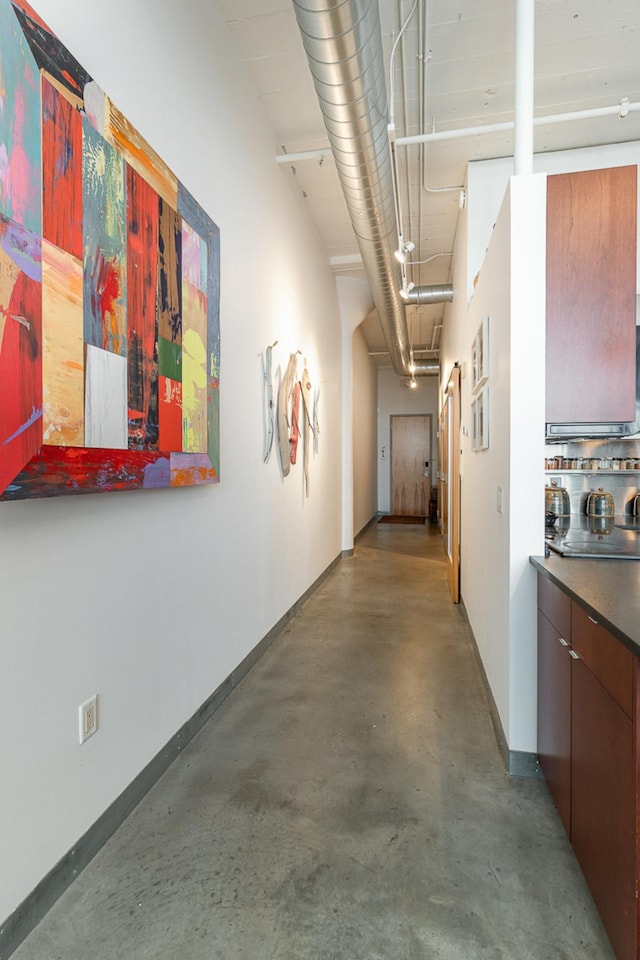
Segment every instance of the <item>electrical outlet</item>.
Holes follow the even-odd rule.
[[[98,719],[97,704],[98,696],[97,694],[92,697],[79,706],[79,742],[82,744],[98,730]]]

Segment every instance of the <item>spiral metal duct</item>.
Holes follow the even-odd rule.
[[[403,300],[407,305],[426,305],[453,301],[453,287],[450,283],[440,285],[431,285],[414,287]]]
[[[410,373],[411,350],[404,304],[399,293],[402,280],[399,266],[393,255],[398,239],[391,157],[387,132],[388,114],[383,53],[377,0],[292,0],[351,220],[358,242],[365,270],[395,371],[404,377]],[[438,364],[415,361],[415,375],[438,374]]]

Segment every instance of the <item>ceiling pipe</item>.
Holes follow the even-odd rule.
[[[426,305],[450,302],[453,300],[453,288],[452,284],[439,284],[434,285],[418,286],[412,288],[403,299],[406,305]]]
[[[516,175],[524,175],[533,173],[534,139],[534,57],[535,35],[534,0],[516,0],[515,89],[514,132],[514,171]]]
[[[540,126],[599,118],[616,115],[621,121],[625,119],[629,113],[640,111],[640,101],[629,102],[628,98],[623,97],[618,104],[560,114],[536,116],[533,120],[533,126]],[[470,127],[420,134],[396,138],[396,145],[405,146],[412,144],[436,142],[451,139],[457,139],[511,131],[514,127],[514,120],[491,124],[480,124]]]
[[[292,0],[349,213],[394,370],[399,376],[416,375],[432,375],[439,372],[435,365],[418,361],[413,364],[404,303],[399,292],[402,281],[400,268],[394,256],[398,235],[388,131],[388,113],[378,0]]]
[[[631,113],[640,111],[640,101],[631,102],[624,96],[617,104],[560,114],[536,116],[533,120],[534,127],[615,116],[623,120]],[[511,131],[514,127],[514,120],[491,124],[481,124],[471,127],[455,129],[401,137],[396,137],[395,142],[397,146],[434,142],[451,139],[458,139]],[[321,148],[320,150],[304,151],[294,154],[276,154],[276,162],[284,164],[296,161],[301,162],[314,159],[319,159],[331,153],[330,148]],[[450,190],[459,189],[459,187],[444,188]]]

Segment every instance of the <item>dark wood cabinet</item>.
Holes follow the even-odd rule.
[[[546,423],[611,423],[635,420],[635,334],[636,316],[637,166],[628,166],[549,176],[547,182]]]
[[[620,641],[588,614],[586,610],[545,577],[538,576],[538,750],[541,767],[617,957],[621,960],[640,960],[636,889],[638,878],[638,731],[636,723],[636,693],[638,685],[638,660]]]
[[[633,723],[582,660],[572,663],[571,802],[571,842],[618,959],[636,960],[635,838],[635,795]]]
[[[571,827],[571,663],[569,639],[570,633],[570,599],[546,579],[539,577],[538,593],[538,758],[550,791],[566,831],[569,836]]]

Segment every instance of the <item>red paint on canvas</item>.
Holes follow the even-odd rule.
[[[158,195],[134,169],[127,165],[126,174],[127,204],[127,302],[129,437],[129,446],[133,448],[156,448],[158,443],[158,388],[155,355],[157,339],[157,316],[156,305],[158,249]]]
[[[178,452],[182,451],[182,383],[160,375],[159,380],[159,444],[162,451]]]
[[[104,271],[102,277],[102,284],[98,291],[102,316],[104,317],[115,314],[116,302],[120,297],[120,282],[119,271],[113,261],[108,260],[104,260],[103,265]]]
[[[15,489],[7,491],[0,499],[16,499],[140,489],[146,486],[169,486],[168,470],[165,483],[147,482],[145,475],[167,456],[159,452],[120,450],[96,448],[80,448],[43,446],[38,454],[34,456],[15,480]]]
[[[4,333],[0,350],[0,491],[4,491],[42,444],[42,375],[41,284],[20,273],[17,278],[6,311]]]
[[[43,225],[43,237],[79,259],[83,256],[82,196],[82,122],[80,113],[43,77],[42,84],[42,107]]]

